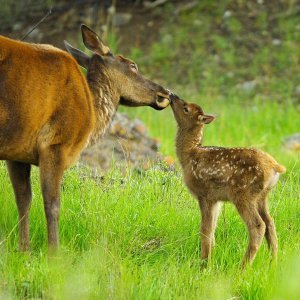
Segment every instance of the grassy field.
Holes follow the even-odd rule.
[[[227,203],[223,208],[216,233],[216,245],[211,262],[207,269],[200,269],[199,254],[199,231],[200,217],[198,205],[183,185],[179,166],[173,172],[164,172],[157,166],[141,174],[129,169],[126,175],[113,168],[103,179],[84,167],[74,166],[65,175],[61,198],[60,236],[61,246],[59,254],[50,260],[47,255],[46,227],[37,168],[32,169],[33,201],[30,215],[31,245],[32,251],[28,254],[18,253],[18,217],[12,189],[4,163],[0,163],[0,299],[244,299],[300,299],[300,154],[287,151],[282,145],[284,137],[300,131],[299,110],[299,37],[300,29],[296,14],[285,14],[285,7],[261,5],[256,1],[215,1],[203,0],[194,10],[183,13],[177,18],[170,17],[165,27],[161,29],[160,41],[149,46],[149,50],[132,48],[130,55],[139,65],[141,72],[164,84],[188,101],[195,102],[203,106],[204,111],[217,114],[216,120],[205,128],[204,145],[237,146],[254,146],[269,152],[282,164],[286,166],[287,170],[270,196],[271,213],[275,220],[279,241],[279,256],[277,265],[270,265],[270,256],[265,241],[252,267],[242,272],[239,267],[247,245],[247,233],[244,225],[233,207]],[[121,109],[130,115],[142,119],[149,129],[150,135],[161,140],[160,152],[175,157],[174,142],[176,127],[170,108],[159,112],[147,108]],[[165,16],[175,8],[168,4],[161,13]],[[250,18],[246,17],[250,6],[257,15]],[[289,5],[288,13],[293,10],[294,1],[281,1]],[[242,88],[245,81],[255,85],[250,89]],[[114,38],[116,48],[122,42]],[[224,17],[226,11],[232,12],[230,17]]]
[[[57,257],[49,261],[46,253],[46,230],[37,169],[34,169],[32,181],[34,194],[31,212],[31,239],[32,251],[30,255],[18,253],[17,213],[12,190],[4,165],[0,164],[0,252],[0,298],[17,298],[78,299],[225,299],[236,297],[246,299],[299,299],[300,293],[298,282],[300,271],[300,224],[299,155],[286,152],[280,144],[283,137],[298,130],[297,117],[298,113],[292,104],[279,105],[272,102],[265,103],[257,100],[250,104],[241,106],[238,102],[206,99],[201,102],[208,110],[221,112],[215,122],[207,126],[205,136],[205,145],[222,145],[257,146],[268,151],[289,169],[270,196],[271,211],[276,223],[279,237],[279,260],[277,266],[269,265],[270,256],[264,242],[252,267],[244,272],[240,272],[239,265],[247,245],[247,234],[244,226],[231,204],[226,204],[221,215],[216,235],[217,242],[212,261],[207,269],[201,271],[199,261],[199,239],[198,235],[200,219],[198,205],[183,186],[180,172],[163,172],[155,167],[141,175],[129,170],[126,176],[113,169],[103,180],[92,175],[88,169],[76,166],[66,173],[62,191],[62,202],[60,224],[61,251]],[[170,109],[158,113],[148,108],[128,110],[138,115],[150,126],[152,135],[161,137],[163,153],[174,155],[173,141],[176,129]]]

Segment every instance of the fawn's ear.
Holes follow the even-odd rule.
[[[199,119],[202,123],[207,124],[211,123],[215,118],[214,116],[210,115],[201,115],[200,114]]]
[[[103,56],[112,54],[111,53],[110,48],[106,46],[98,35],[88,27],[86,25],[82,24],[81,27],[82,36],[84,45],[90,50],[98,54]]]

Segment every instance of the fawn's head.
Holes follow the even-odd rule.
[[[140,74],[136,63],[120,55],[113,55],[110,49],[102,41],[98,35],[85,25],[81,25],[81,29],[83,42],[86,47],[94,53],[91,57],[83,52],[73,47],[65,41],[65,46],[68,52],[75,58],[79,65],[85,68],[89,77],[91,77],[92,85],[94,81],[99,84],[103,78],[104,73],[107,78],[108,78],[110,86],[113,86],[119,98],[119,103],[128,106],[150,106],[158,110],[163,109],[169,105],[169,92],[159,85],[147,79]]]
[[[179,128],[189,130],[198,128],[202,128],[205,124],[209,124],[214,120],[214,116],[204,114],[203,110],[199,105],[192,103],[188,103],[181,99],[175,94],[170,94],[171,106],[176,120]]]

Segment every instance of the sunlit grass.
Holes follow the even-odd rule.
[[[183,185],[180,172],[163,172],[158,169],[153,169],[141,174],[128,170],[126,177],[117,170],[112,170],[103,180],[91,178],[89,169],[74,167],[66,173],[62,189],[62,202],[60,224],[61,251],[57,258],[48,261],[46,251],[46,228],[37,169],[33,173],[32,179],[34,195],[31,211],[31,241],[32,251],[30,255],[18,253],[17,212],[12,190],[3,162],[0,166],[0,251],[0,296],[61,298],[68,299],[77,297],[84,299],[108,298],[125,299],[168,299],[172,298],[195,299],[203,298],[220,299],[234,297],[271,299],[293,295],[299,298],[300,290],[293,278],[299,275],[300,222],[299,185],[300,180],[299,165],[299,155],[286,152],[281,144],[283,137],[296,131],[299,127],[295,121],[298,113],[291,104],[281,105],[271,102],[266,103],[257,101],[243,106],[237,101],[227,102],[222,100],[198,99],[205,111],[218,112],[216,121],[207,126],[205,133],[205,145],[248,146],[253,145],[268,151],[281,163],[289,169],[270,196],[270,207],[276,223],[279,239],[279,260],[277,266],[269,265],[270,256],[265,243],[259,252],[253,266],[243,273],[239,269],[240,262],[246,248],[247,240],[246,230],[236,211],[230,204],[226,204],[221,215],[216,235],[217,243],[210,266],[205,270],[200,270],[198,233],[200,221],[198,205]],[[176,128],[170,108],[160,113],[147,108],[127,110],[131,114],[143,119],[150,129],[150,134],[162,140],[162,153],[174,155],[174,140]],[[191,101],[196,101],[197,97],[191,97]]]

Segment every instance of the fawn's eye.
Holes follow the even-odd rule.
[[[184,106],[183,111],[186,113],[190,112],[189,111],[188,107],[186,106]]]
[[[138,72],[138,69],[136,64],[135,63],[131,63],[130,66],[131,70],[136,73]]]

